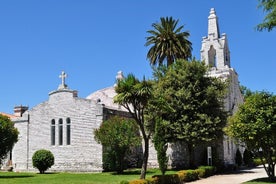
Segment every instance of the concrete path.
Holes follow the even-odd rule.
[[[259,167],[251,169],[247,169],[236,172],[238,173],[229,174],[217,175],[209,177],[205,179],[201,179],[193,182],[189,182],[189,184],[240,184],[244,182],[249,181],[254,179],[267,177],[267,175],[263,167],[261,166],[259,166]]]

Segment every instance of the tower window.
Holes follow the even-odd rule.
[[[71,144],[71,122],[70,118],[67,118],[66,121],[66,125],[67,123],[66,128],[67,126],[66,131],[66,136],[67,134],[66,138],[66,142],[68,146],[69,145]]]
[[[51,145],[55,145],[55,121],[56,120],[52,119],[51,124]]]
[[[59,145],[62,145],[63,143],[63,120],[61,119],[59,119],[59,129],[58,127],[59,131]]]

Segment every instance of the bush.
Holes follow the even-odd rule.
[[[238,166],[241,166],[242,164],[242,160],[243,162],[242,157],[241,153],[239,149],[237,149],[236,154],[235,161]]]
[[[33,154],[32,159],[33,167],[37,168],[41,174],[44,174],[47,169],[49,169],[53,164],[54,166],[54,156],[51,152],[47,150],[42,149],[37,151]]]
[[[204,178],[214,175],[216,171],[216,168],[213,166],[199,166],[197,170],[199,178]]]
[[[199,179],[198,174],[195,170],[181,170],[183,171],[179,171],[178,174],[180,181],[189,182],[194,181]]]
[[[247,149],[246,148],[243,154],[243,161],[246,166],[253,166],[253,156],[252,152]]]
[[[153,184],[178,184],[180,183],[180,179],[178,174],[169,174],[167,175],[158,175],[152,176],[151,180],[150,178],[150,183]]]

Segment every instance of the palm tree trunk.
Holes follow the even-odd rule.
[[[141,171],[140,179],[145,179],[147,170],[148,159],[149,153],[149,138],[145,137],[143,137],[144,141],[144,146],[143,161]]]

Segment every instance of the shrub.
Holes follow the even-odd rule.
[[[207,177],[206,172],[206,171],[207,170],[203,169],[197,168],[199,169],[196,169],[197,174],[198,172],[198,177],[201,178],[206,178]]]
[[[214,175],[216,171],[216,168],[213,166],[200,166],[199,168],[198,166],[197,172],[198,170],[198,174],[200,178],[204,178]]]
[[[253,156],[252,152],[247,149],[246,148],[243,154],[243,161],[246,166],[253,166]]]
[[[241,153],[239,149],[237,149],[236,154],[235,161],[238,166],[241,166],[242,164],[242,157]]]
[[[183,171],[179,171],[178,174],[178,175],[180,179],[180,181],[189,182],[194,181],[199,179],[198,174],[195,170],[181,170]]]
[[[42,149],[35,152],[32,157],[32,162],[34,167],[38,169],[41,174],[45,173],[45,171],[51,167],[53,164],[54,166],[54,156],[51,152],[47,150]]]
[[[153,184],[178,184],[180,183],[180,179],[178,174],[169,174],[167,175],[158,175],[152,176],[151,180],[150,178],[150,183]]]

